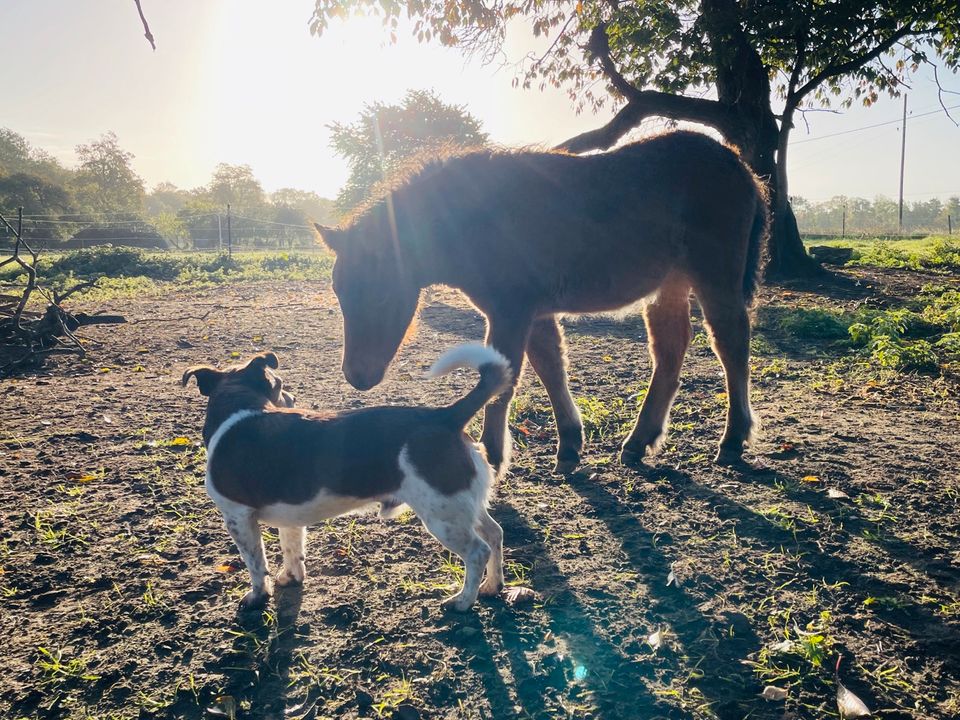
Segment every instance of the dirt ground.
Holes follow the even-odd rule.
[[[882,718],[946,718],[960,716],[960,432],[955,381],[904,375],[892,382],[836,374],[837,352],[762,333],[754,360],[754,402],[765,426],[749,472],[715,467],[710,461],[722,429],[724,401],[720,367],[700,334],[688,356],[669,443],[643,471],[620,468],[615,452],[650,372],[641,319],[590,318],[568,323],[573,388],[593,431],[582,470],[569,478],[552,475],[553,427],[545,395],[531,372],[525,375],[513,422],[517,447],[512,471],[499,486],[491,513],[504,526],[508,580],[534,588],[540,599],[526,607],[485,600],[464,617],[439,611],[458,568],[413,518],[344,517],[310,531],[307,586],[279,592],[263,615],[237,615],[248,576],[202,486],[204,454],[198,443],[204,407],[196,388],[178,385],[186,365],[219,363],[271,348],[281,357],[281,373],[303,406],[345,408],[374,403],[446,403],[476,381],[468,372],[432,382],[421,374],[444,348],[482,335],[482,319],[449,291],[431,291],[415,339],[402,349],[384,384],[364,395],[347,386],[339,369],[341,319],[327,283],[247,284],[82,307],[123,313],[133,323],[87,330],[92,361],[57,360],[38,373],[0,383],[0,669],[0,718],[600,718],[836,718],[834,666],[839,653],[841,681]],[[924,279],[897,273],[861,276],[864,285],[825,296],[798,289],[767,290],[761,301],[846,306],[910,292]],[[760,695],[768,684],[788,690],[787,700],[767,701]],[[268,551],[276,566],[278,543],[268,531]]]

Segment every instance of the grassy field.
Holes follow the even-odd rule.
[[[323,248],[288,251],[254,251],[236,252],[231,256],[211,251],[183,252],[146,251],[122,247],[103,247],[95,249],[63,253],[43,253],[38,264],[38,278],[48,288],[62,290],[82,281],[98,279],[96,287],[82,291],[78,297],[90,300],[153,294],[169,291],[170,287],[185,288],[211,287],[231,283],[271,280],[323,280],[329,278],[333,262],[333,255]],[[22,284],[26,278],[18,266],[10,265],[0,270],[0,286]]]
[[[871,238],[844,238],[805,240],[806,247],[820,245],[851,248],[854,252],[852,264],[870,266],[919,269],[924,268],[960,268],[960,237],[943,235],[920,238],[908,238],[895,240]]]

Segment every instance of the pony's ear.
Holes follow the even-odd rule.
[[[260,367],[266,366],[276,370],[279,366],[279,361],[277,355],[272,352],[263,352],[250,360],[247,366]]]
[[[335,253],[339,253],[343,247],[342,239],[343,237],[343,231],[335,227],[325,226],[318,223],[313,223],[322,242],[331,250]]]
[[[223,372],[208,366],[199,366],[187,369],[184,373],[182,379],[182,385],[186,387],[191,376],[196,378],[198,388],[201,394],[209,397],[225,374]]]

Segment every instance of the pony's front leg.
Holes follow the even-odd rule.
[[[512,444],[507,425],[509,408],[522,372],[522,363],[532,320],[532,313],[519,313],[514,310],[507,317],[499,316],[488,317],[486,344],[495,348],[509,361],[512,373],[512,383],[506,391],[489,403],[485,409],[481,441],[485,448],[488,460],[499,477],[508,470]]]
[[[527,358],[544,385],[552,406],[558,431],[558,448],[555,469],[558,473],[570,473],[579,465],[583,442],[583,428],[581,416],[569,390],[566,364],[566,346],[562,329],[555,315],[536,320],[532,326],[526,349]]]

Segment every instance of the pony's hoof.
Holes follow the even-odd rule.
[[[578,455],[577,457],[557,458],[555,464],[553,472],[556,474],[567,475],[574,473],[581,463]]]
[[[726,448],[721,447],[718,451],[714,459],[714,463],[718,465],[730,467],[743,467],[747,465],[742,456],[742,449]]]
[[[623,447],[619,458],[620,464],[626,467],[636,468],[640,468],[644,467],[644,453],[629,449]]]
[[[241,611],[261,610],[267,603],[270,595],[267,591],[258,591],[251,590],[240,600],[239,607]]]

